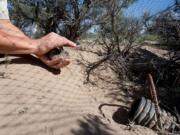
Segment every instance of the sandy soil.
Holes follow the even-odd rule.
[[[100,80],[96,77],[92,78],[97,82],[98,85],[84,84],[84,67],[80,64],[82,59],[90,61],[94,61],[98,59],[96,55],[90,52],[86,52],[73,50],[68,50],[73,60],[72,64],[68,68],[62,69],[62,73],[55,75],[56,72],[46,67],[38,61],[38,60],[28,56],[20,57],[10,57],[11,62],[5,69],[5,64],[3,64],[4,59],[0,58],[0,76],[1,74],[0,83],[0,135],[155,135],[156,133],[149,129],[139,126],[134,126],[130,131],[126,125],[125,125],[115,122],[114,118],[118,117],[120,122],[123,123],[123,118],[126,118],[127,112],[124,108],[129,107],[129,105],[133,100],[133,94],[126,89],[122,91],[114,80],[115,76],[110,69],[102,69],[101,73],[105,79]],[[103,115],[100,112],[98,108],[105,103],[115,103],[122,106],[119,113],[114,113],[119,109],[116,107],[108,106],[104,106],[101,108]],[[127,84],[125,87],[131,87],[131,84]]]

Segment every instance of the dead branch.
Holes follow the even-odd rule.
[[[108,60],[111,56],[112,55],[107,55],[107,56],[100,60],[89,65],[86,71],[87,75],[86,81],[89,82],[90,80],[90,76],[91,72],[103,63]]]
[[[161,113],[159,105],[159,103],[156,90],[154,82],[151,74],[148,74],[148,79],[149,89],[151,96],[151,98],[155,105],[155,108],[158,121],[158,125],[161,130],[162,128],[161,117]]]

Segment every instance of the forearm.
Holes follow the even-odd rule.
[[[36,53],[37,49],[36,44],[35,46],[35,41],[31,39],[27,38],[19,37],[10,35],[4,32],[1,32],[0,30],[0,53],[7,54],[27,54]]]
[[[7,54],[27,54],[36,53],[36,49],[35,40],[31,39],[28,37],[16,27],[10,23],[10,21],[6,20],[8,21],[0,21],[1,26],[0,29],[0,53]]]
[[[21,37],[26,38],[28,38],[22,31],[10,22],[10,20],[0,20],[0,31],[6,33],[10,35]]]

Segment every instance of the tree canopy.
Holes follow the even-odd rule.
[[[15,24],[21,28],[28,33],[28,31],[32,31],[28,34],[30,35],[34,34],[35,37],[40,36],[46,34],[50,32],[55,32],[67,37],[68,38],[72,40],[75,40],[92,27],[92,26],[101,24],[102,23],[108,23],[107,20],[103,20],[108,16],[109,12],[108,10],[118,10],[114,8],[124,8],[129,7],[127,6],[135,1],[136,0],[114,0],[110,1],[106,0],[98,1],[100,0],[20,0],[16,1],[12,0],[9,0],[10,6],[10,10],[11,18]]]

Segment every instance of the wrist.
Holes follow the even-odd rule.
[[[24,54],[35,54],[37,52],[38,48],[35,41],[34,40],[30,38],[25,36],[26,37],[21,37],[15,38],[14,43],[18,45],[16,49],[17,50],[11,53]]]
[[[30,43],[32,51],[32,55],[33,54],[37,55],[38,53],[39,48],[38,50],[39,46],[40,43],[38,39],[30,39]]]

